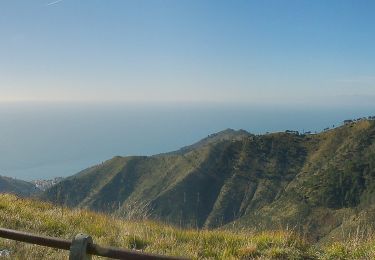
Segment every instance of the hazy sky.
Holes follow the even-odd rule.
[[[0,100],[95,101],[190,101],[267,102],[285,103],[310,101],[313,105],[340,100],[354,104],[371,103],[375,96],[375,1],[315,0],[276,0],[242,1],[198,0],[194,1],[124,0],[0,0]]]

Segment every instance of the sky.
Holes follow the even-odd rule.
[[[309,104],[318,106],[329,103],[349,104],[355,106],[370,104],[375,97],[375,1],[369,0],[356,1],[338,0],[290,0],[286,1],[272,0],[244,1],[198,0],[194,1],[174,0],[59,0],[0,0],[0,102],[14,101],[143,102],[218,102],[277,104]]]
[[[57,176],[67,176],[117,155],[150,155],[174,150],[193,143],[208,135],[227,128],[242,129],[259,134],[290,129],[301,131],[320,131],[325,128],[339,125],[343,120],[375,115],[375,0],[343,0],[238,0],[234,1],[204,0],[0,0],[0,174],[24,179],[49,178]]]

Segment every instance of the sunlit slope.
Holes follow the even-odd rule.
[[[309,138],[315,143],[311,148],[299,173],[286,187],[277,199],[259,210],[254,211],[238,220],[236,224],[237,227],[249,227],[260,226],[266,229],[277,226],[292,227],[297,229],[307,236],[314,239],[326,239],[339,238],[346,235],[350,232],[357,232],[356,229],[361,228],[370,229],[374,228],[375,210],[375,134],[374,121],[362,121],[357,123],[331,130]]]
[[[226,231],[204,231],[180,229],[155,222],[147,221],[122,220],[109,216],[78,209],[74,210],[54,206],[34,200],[18,198],[12,195],[0,194],[0,227],[62,238],[71,239],[77,234],[82,232],[91,235],[96,244],[137,250],[152,253],[175,256],[182,256],[194,259],[308,259],[315,256],[317,252],[312,250],[311,246],[289,231],[276,231],[258,234],[241,232],[237,233]],[[59,250],[17,242],[10,240],[0,239],[0,248],[11,253],[8,259],[67,259],[68,251]]]
[[[263,135],[252,135],[243,131],[227,130],[209,137],[194,145],[176,152],[148,157],[116,157],[102,164],[88,169],[65,180],[43,194],[42,198],[62,204],[125,215],[131,209],[142,215],[177,225],[199,227],[219,227],[269,229],[277,227],[293,227],[313,239],[321,239],[340,226],[341,222],[364,210],[370,210],[374,201],[375,161],[374,145],[375,131],[374,121],[362,121],[337,128],[315,135],[299,135],[291,133],[278,133]]]
[[[235,131],[232,138],[225,138],[213,143],[197,146],[197,148],[182,154],[174,153],[149,157],[116,157],[100,165],[93,167],[67,179],[46,192],[42,197],[54,202],[97,210],[115,212],[136,204],[147,204],[152,217],[177,224],[192,226],[207,226],[212,227],[224,224],[261,207],[271,202],[294,177],[302,167],[307,153],[303,137],[287,134],[279,134],[263,136],[245,135],[240,131],[241,138],[237,140]]]

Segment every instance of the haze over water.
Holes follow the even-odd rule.
[[[375,51],[375,2],[367,0],[297,1],[228,1],[206,0],[176,1],[170,0],[86,1],[20,0],[0,2],[0,174],[24,179],[49,178],[56,176],[67,176],[117,155],[150,155],[170,151],[195,142],[208,135],[228,128],[243,129],[253,133],[261,133],[287,130],[319,131],[349,118],[357,118],[375,114]]]
[[[350,118],[356,118],[375,114],[375,106],[368,105],[354,108],[339,106],[333,107],[307,108],[301,105],[292,107],[282,106],[270,106],[238,104],[203,104],[199,103],[181,104],[138,104],[104,103],[98,104],[86,103],[1,103],[0,109],[0,175],[2,175],[28,180],[72,175],[83,169],[111,158],[117,155],[149,155],[171,151],[193,143],[211,134],[228,128],[243,129],[256,134],[279,131],[284,131],[288,129],[302,131],[320,131],[326,127],[339,124],[344,120]]]

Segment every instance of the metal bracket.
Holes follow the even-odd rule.
[[[88,235],[80,233],[76,235],[74,239],[72,241],[70,248],[69,260],[91,260],[91,255],[90,255],[86,253],[88,243],[93,243],[92,237]]]

